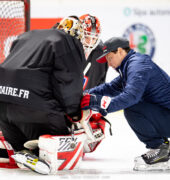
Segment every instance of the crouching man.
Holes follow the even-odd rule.
[[[109,83],[103,84],[88,90],[88,93],[82,99],[81,104],[82,110],[91,109],[101,113],[104,116],[109,113],[124,109],[124,114],[130,126],[141,142],[143,142],[149,150],[145,153],[135,159],[135,170],[169,169],[170,165],[169,158],[169,143],[168,139],[170,136],[170,78],[167,73],[162,70],[158,65],[154,63],[148,55],[141,54],[136,52],[130,48],[128,40],[120,37],[112,37],[104,43],[103,55],[96,60],[100,63],[104,63],[106,62],[119,73],[119,76],[114,79]]]

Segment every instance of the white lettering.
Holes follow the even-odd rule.
[[[2,94],[2,86],[0,86],[0,94]]]
[[[12,93],[13,89],[14,88],[9,87],[9,90],[7,95],[11,95],[12,97],[13,91]]]
[[[29,91],[25,90],[24,93],[23,99],[24,98],[28,99],[29,97]]]
[[[19,90],[17,88],[13,88],[13,96],[18,96],[17,91]]]
[[[29,99],[29,93],[31,93],[27,90],[21,89],[10,87],[4,86],[0,86],[0,94],[12,96],[26,99]]]
[[[5,86],[2,86],[2,94],[5,94]]]
[[[5,95],[6,94],[7,94],[9,87],[6,87]]]
[[[18,97],[21,97],[25,90],[21,89],[20,89]]]

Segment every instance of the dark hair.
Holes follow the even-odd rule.
[[[125,48],[123,48],[128,54],[131,49],[130,47],[129,47]]]
[[[127,54],[131,49],[132,48],[128,47],[126,48],[121,48],[124,49],[126,52]],[[118,50],[114,51],[111,52],[115,53],[118,52],[116,51]]]

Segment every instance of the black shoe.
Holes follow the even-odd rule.
[[[169,142],[166,142],[162,144],[157,148],[156,149],[152,149],[146,153],[147,154],[142,155],[142,157],[146,164],[153,164],[161,162],[165,162],[169,160]]]

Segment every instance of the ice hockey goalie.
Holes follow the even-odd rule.
[[[1,152],[3,152],[3,156],[0,159],[0,167],[9,168],[18,168],[18,166],[23,169],[30,168],[28,169],[34,168],[34,171],[43,174],[55,174],[61,170],[71,170],[79,168],[84,153],[89,153],[94,151],[98,146],[104,138],[105,126],[105,122],[100,114],[96,114],[92,115],[92,110],[83,111],[81,121],[78,123],[73,123],[70,135],[55,136],[50,135],[46,135],[40,136],[39,140],[34,140],[26,142],[24,145],[28,150],[33,150],[39,147],[39,157],[35,157],[25,153],[14,153],[14,152],[11,146],[4,138],[1,133],[0,142]],[[40,165],[37,165],[37,162],[40,162]],[[25,166],[21,166],[22,163]],[[17,163],[16,165],[15,160]]]

